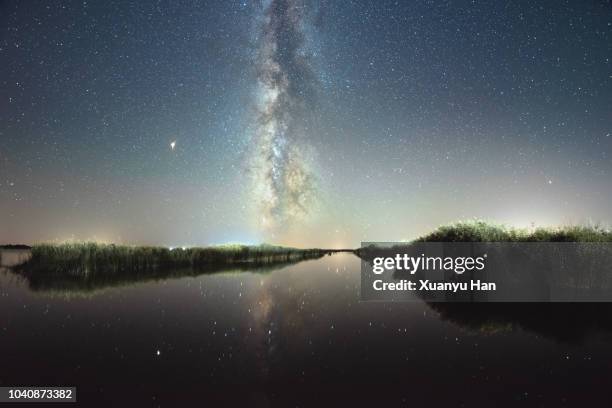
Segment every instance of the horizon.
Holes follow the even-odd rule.
[[[268,242],[252,243],[234,242],[199,244],[170,245],[160,244],[144,244],[134,243],[104,242],[89,240],[67,240],[65,241],[46,241],[27,243],[17,243],[13,242],[5,243],[0,243],[0,247],[20,246],[33,247],[37,245],[91,244],[102,245],[111,245],[133,247],[155,247],[166,248],[172,250],[180,248],[184,250],[194,248],[242,246],[252,247],[263,246],[281,247],[299,249],[316,249],[336,251],[352,251],[363,247],[363,242],[377,242],[382,243],[391,241],[362,241],[356,246],[335,247],[321,246],[313,246],[307,247],[291,246]],[[572,224],[548,226],[537,226],[532,224],[528,227],[520,228],[504,224],[493,223],[489,221],[476,219],[465,221],[459,221],[449,224],[440,226],[428,232],[433,233],[443,227],[453,227],[461,225],[474,226],[479,223],[507,231],[513,231],[526,234],[530,234],[539,230],[550,232],[562,231],[574,228],[582,228],[593,231],[600,231],[606,233],[612,232],[611,227],[606,227],[599,224]],[[423,235],[415,237],[393,242],[410,243],[424,236]]]

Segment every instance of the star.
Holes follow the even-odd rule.
[[[176,146],[176,140],[175,140],[171,142],[170,145],[171,150],[174,151]]]

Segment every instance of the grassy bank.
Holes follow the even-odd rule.
[[[68,273],[74,275],[86,275],[104,273],[133,273],[172,268],[188,268],[201,269],[213,266],[246,264],[261,265],[290,262],[321,257],[326,252],[319,249],[298,249],[267,245],[253,246],[234,245],[198,248],[137,247],[99,244],[93,243],[77,243],[79,244],[43,245],[32,246],[30,259],[19,267],[21,271],[33,273]]]
[[[549,242],[555,243],[564,242],[612,242],[612,232],[599,227],[567,226],[552,228],[539,228],[530,230],[514,228],[482,221],[468,221],[442,226],[430,233],[409,242],[398,243],[390,247],[373,245],[361,248],[356,252],[361,258],[368,259],[373,258],[375,253],[393,253],[396,249],[409,247],[414,243],[439,242],[451,243],[456,242],[482,242],[486,243],[501,242],[538,242],[542,243]]]
[[[481,221],[472,221],[468,222],[462,222],[440,227],[431,233],[419,238],[414,242],[612,242],[612,232],[598,227],[572,226],[567,226],[552,228],[538,228],[531,230],[513,228]]]

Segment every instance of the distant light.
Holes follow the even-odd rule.
[[[171,150],[173,150],[174,152],[176,144],[176,139],[174,142],[173,140],[170,144]]]
[[[548,184],[552,184],[552,180],[550,178],[548,181]]]

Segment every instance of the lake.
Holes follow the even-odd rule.
[[[612,381],[612,308],[607,305],[541,304],[498,305],[484,304],[428,304],[418,299],[402,303],[359,302],[360,259],[348,253],[262,270],[222,271],[212,274],[175,274],[170,278],[91,286],[36,285],[5,267],[0,272],[0,385],[50,385],[77,386],[77,401],[97,406],[264,406],[378,405],[522,406],[578,406],[595,399],[609,406]],[[4,255],[4,264],[18,255]]]

